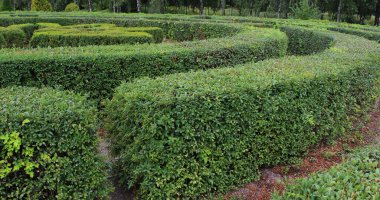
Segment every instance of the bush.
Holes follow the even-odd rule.
[[[61,27],[61,25],[56,23],[36,23],[36,24],[38,27],[38,29],[47,28],[57,28]]]
[[[1,33],[0,36],[0,48],[4,48],[6,45],[6,41],[3,35]]]
[[[35,30],[37,30],[39,28],[38,25],[29,23],[27,24],[20,24],[8,26],[8,28],[16,28],[20,29],[24,31],[26,37],[26,41],[29,41],[33,34]]]
[[[57,29],[42,29],[35,32],[30,42],[30,47],[56,47],[73,46],[100,45],[127,44],[146,43],[150,43],[154,42],[153,36],[147,33],[143,32],[126,32],[125,30],[115,29],[105,30],[101,31],[97,31],[78,29],[69,29],[59,28]]]
[[[330,27],[332,28],[328,28],[328,30],[335,31],[348,34],[355,35],[366,38],[370,40],[372,40],[376,41],[380,43],[380,32],[370,31],[355,29],[348,28]]]
[[[53,11],[52,6],[48,0],[32,0],[31,5],[31,11]]]
[[[95,199],[107,197],[110,190],[104,165],[98,155],[96,155],[98,142],[95,131],[97,126],[96,110],[86,102],[86,98],[69,92],[63,92],[50,89],[42,89],[14,87],[0,89],[0,146],[0,197],[7,199]]]
[[[281,27],[281,31],[285,32],[289,39],[288,52],[293,55],[306,55],[320,52],[328,48],[333,45],[334,38],[326,34],[321,32],[303,28],[297,27],[287,26],[283,26],[285,27]]]
[[[126,28],[128,32],[146,32],[152,35],[154,38],[155,43],[160,43],[162,42],[164,38],[164,34],[161,28],[155,27],[128,27]]]
[[[350,156],[348,160],[341,164],[325,172],[318,172],[306,178],[297,179],[294,183],[287,185],[285,193],[282,195],[275,193],[272,198],[274,200],[299,199],[318,199],[322,197],[327,197],[332,200],[349,199],[380,199],[380,192],[379,194],[380,187],[379,183],[380,177],[380,171],[379,167],[380,163],[380,146],[375,146],[364,149]]]
[[[144,199],[197,199],[213,193],[222,193],[233,187],[258,179],[258,168],[297,161],[311,146],[342,135],[351,125],[349,116],[369,106],[378,78],[374,75],[378,69],[372,67],[380,61],[378,56],[379,50],[377,44],[367,40],[339,34],[335,48],[315,55],[300,57],[292,56],[264,61],[239,67],[214,69],[205,71],[169,75],[154,79],[145,78],[126,83],[117,88],[112,100],[107,104],[105,124],[111,139],[111,148],[113,155],[119,158],[115,165],[118,177],[123,185],[137,188],[137,197]]]
[[[78,5],[74,3],[69,3],[65,8],[65,10],[63,11],[67,12],[71,12],[80,11],[80,9]]]
[[[60,86],[65,89],[89,93],[91,98],[100,99],[107,98],[111,96],[115,87],[119,85],[121,81],[127,81],[144,76],[154,77],[166,74],[212,68],[222,66],[231,66],[249,61],[256,61],[285,55],[287,45],[286,35],[277,30],[256,28],[246,30],[234,36],[221,39],[216,38],[202,41],[172,44],[157,44],[133,46],[115,46],[45,49],[23,50],[16,55],[13,51],[0,51],[0,70],[4,76],[0,80],[0,87],[5,87],[10,85],[45,86]]]
[[[19,28],[14,28],[10,27],[4,28],[5,27],[0,27],[0,34],[3,35],[4,38],[6,42],[6,44],[5,46],[9,48],[14,47],[20,47],[24,46],[26,39],[26,34]]]

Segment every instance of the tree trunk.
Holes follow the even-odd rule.
[[[224,17],[225,13],[225,10],[226,0],[221,0],[221,6],[222,14]]]
[[[375,14],[375,20],[374,25],[376,26],[380,26],[380,0],[377,1],[377,2]]]
[[[249,6],[249,15],[252,16],[253,16],[254,2],[254,0],[251,0]]]
[[[137,6],[137,12],[140,13],[141,11],[141,0],[136,0]]]
[[[280,0],[278,4],[277,17],[278,18],[280,18],[281,8],[282,4],[281,6],[281,0]]]
[[[92,12],[92,0],[88,0],[88,8],[89,12]]]
[[[116,13],[116,0],[113,0],[113,12]]]
[[[16,11],[16,0],[13,0],[13,10]]]
[[[203,0],[200,0],[200,9],[199,7],[200,11],[200,15],[204,15],[204,9]]]
[[[343,4],[343,0],[340,0],[339,3],[337,15],[337,22],[341,22],[341,12]]]

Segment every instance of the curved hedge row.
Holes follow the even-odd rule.
[[[117,88],[112,101],[106,105],[106,127],[111,135],[111,147],[115,156],[120,157],[115,167],[122,182],[129,186],[137,186],[139,198],[147,199],[184,198],[197,198],[216,192],[225,192],[232,186],[243,184],[258,178],[259,174],[258,167],[292,162],[305,153],[310,146],[315,145],[324,140],[329,140],[343,134],[350,126],[349,115],[366,108],[371,99],[377,80],[376,73],[380,64],[380,49],[377,43],[347,35],[329,32],[330,36],[336,38],[336,46],[319,54],[302,57],[292,56],[264,61],[233,68],[225,68],[164,76],[156,79],[143,78],[124,84]]]
[[[369,31],[365,30],[355,29],[350,28],[332,27],[333,28],[328,28],[328,30],[337,31],[337,32],[346,33],[348,34],[360,36],[366,38],[370,40],[372,40],[376,41],[380,43],[380,32]]]
[[[95,131],[97,126],[96,109],[88,104],[86,98],[69,92],[56,91],[48,88],[42,89],[13,87],[0,89],[0,199],[100,199],[108,196],[110,189],[105,171],[105,166],[97,154],[97,148],[98,142]]]
[[[230,37],[209,39],[205,41],[143,45],[135,46],[106,46],[92,47],[21,50],[6,49],[0,50],[0,76],[4,78],[0,80],[0,87],[5,87],[11,85],[34,86],[58,86],[79,92],[89,93],[92,98],[100,99],[110,97],[115,87],[119,85],[121,81],[129,81],[135,78],[145,76],[153,77],[166,74],[225,66],[230,66],[251,61],[258,61],[273,57],[280,57],[286,53],[287,45],[287,36],[278,30],[247,27],[240,33]]]

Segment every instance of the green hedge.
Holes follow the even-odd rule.
[[[38,25],[29,23],[27,24],[22,24],[12,25],[7,28],[18,28],[24,31],[24,32],[26,36],[26,41],[29,41],[33,34],[35,30],[37,30],[39,28]]]
[[[294,162],[306,152],[308,148],[324,140],[329,140],[341,135],[352,126],[348,116],[369,105],[377,79],[374,75],[378,69],[374,67],[380,63],[380,50],[375,42],[337,33],[333,36],[338,40],[334,47],[321,53],[302,57],[292,56],[264,61],[233,68],[224,68],[165,76],[155,79],[144,78],[123,84],[117,88],[112,100],[106,105],[106,127],[110,135],[112,154],[118,158],[115,168],[122,184],[129,187],[136,186],[138,197],[144,199],[165,199],[200,198],[213,193],[222,193],[233,187],[258,179],[260,167]]]
[[[355,35],[366,38],[370,40],[372,40],[376,41],[380,43],[380,32],[369,31],[356,29],[349,28],[345,28],[333,27],[332,28],[328,28],[328,30],[336,31],[339,32],[348,34]]]
[[[161,28],[155,27],[128,27],[126,28],[128,32],[146,32],[150,34],[154,37],[154,41],[157,43],[161,43],[162,42],[164,38],[164,34]]]
[[[334,38],[325,33],[308,29],[297,27],[289,26],[281,27],[281,31],[285,32],[289,38],[288,51],[290,54],[297,55],[306,55],[320,52],[328,48],[333,45]]]
[[[354,153],[344,163],[334,167],[325,172],[320,172],[313,174],[307,178],[298,179],[293,183],[287,185],[285,193],[282,195],[275,193],[271,199],[276,200],[305,199],[320,199],[324,197],[332,200],[351,199],[380,199],[380,186],[379,182],[380,178],[380,145],[375,146],[371,146]]]
[[[270,29],[248,28],[246,30],[232,37],[210,39],[205,41],[164,44],[156,44],[133,46],[111,46],[68,48],[21,50],[14,51],[6,50],[0,50],[0,70],[1,74],[0,87],[5,87],[11,85],[36,86],[59,86],[65,89],[89,93],[91,98],[100,99],[110,97],[114,89],[123,81],[127,81],[144,76],[154,77],[166,74],[225,66],[231,66],[250,61],[258,61],[273,57],[280,57],[286,53],[287,43],[286,35],[276,30]]]
[[[4,48],[6,45],[6,41],[3,35],[1,33],[0,36],[0,48]]]
[[[42,89],[15,87],[0,89],[0,197],[7,199],[95,199],[107,197],[110,190],[105,171],[105,165],[97,154],[98,140],[95,133],[97,125],[96,114],[96,109],[88,104],[86,98],[69,92],[63,92],[50,89]]]
[[[19,28],[15,28],[9,27],[11,28],[5,27],[0,27],[0,34],[3,35],[4,39],[5,39],[6,43],[5,47],[9,48],[14,47],[20,47],[24,46],[26,39],[26,34]]]
[[[61,47],[70,46],[75,47],[75,46],[98,45],[108,45],[125,44],[150,43],[154,42],[153,36],[151,34],[144,32],[128,32],[122,28],[117,28],[101,30],[95,30],[75,29],[60,28],[56,29],[42,29],[35,31],[31,39],[30,44],[31,47]]]

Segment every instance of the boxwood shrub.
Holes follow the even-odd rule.
[[[322,32],[304,28],[292,26],[284,26],[279,29],[287,34],[289,40],[288,49],[288,53],[295,55],[306,55],[320,52],[328,48],[333,45],[334,38],[332,36]]]
[[[32,36],[35,30],[39,28],[37,24],[33,24],[29,23],[27,24],[20,24],[8,26],[8,28],[18,28],[24,31],[26,37],[26,41],[24,42],[28,42]]]
[[[67,92],[57,91],[48,88],[40,89],[23,87],[0,88],[0,197],[6,199],[102,199],[107,197],[110,190],[105,171],[105,166],[97,153],[98,140],[95,131],[97,126],[96,109],[88,103],[86,97]]]
[[[339,32],[348,34],[355,35],[366,38],[370,40],[372,40],[376,41],[380,43],[380,32],[370,31],[356,29],[350,28],[336,27],[332,27],[327,29]]]
[[[154,41],[157,43],[161,43],[162,42],[164,38],[164,34],[161,28],[155,27],[128,27],[126,28],[128,32],[146,32],[150,34],[154,37]]]
[[[30,44],[31,47],[56,47],[73,46],[102,45],[129,44],[146,43],[150,43],[154,42],[153,36],[151,34],[144,32],[128,32],[120,28],[116,28],[101,30],[94,30],[78,29],[59,28],[55,29],[42,29],[35,31],[31,39]]]
[[[26,35],[20,28],[4,27],[0,27],[0,34],[3,35],[4,39],[5,39],[6,43],[5,47],[9,48],[14,47],[20,47],[24,46],[26,39]]]
[[[338,41],[334,47],[321,53],[302,57],[293,56],[268,60],[233,68],[223,68],[164,76],[156,79],[145,78],[122,84],[116,91],[112,99],[106,106],[106,128],[110,134],[112,154],[119,158],[114,166],[122,184],[129,187],[136,186],[138,197],[144,199],[197,199],[213,193],[221,193],[233,187],[255,180],[259,175],[258,168],[283,163],[292,163],[305,153],[311,146],[342,135],[351,125],[349,116],[366,108],[370,104],[378,77],[374,76],[378,69],[380,50],[377,43],[364,39],[337,33],[328,33]]]
[[[89,47],[18,50],[13,51],[7,50],[0,50],[0,73],[2,77],[0,81],[0,87],[5,87],[11,85],[34,86],[59,86],[65,89],[89,93],[91,98],[100,99],[110,97],[115,87],[123,81],[127,81],[144,76],[154,77],[166,74],[219,67],[220,66],[230,66],[251,61],[263,60],[267,58],[283,56],[286,52],[287,44],[287,38],[285,34],[277,30],[256,28],[247,28],[239,34],[230,37],[209,39],[205,41],[198,41],[179,43],[156,44],[133,46],[128,45]]]

